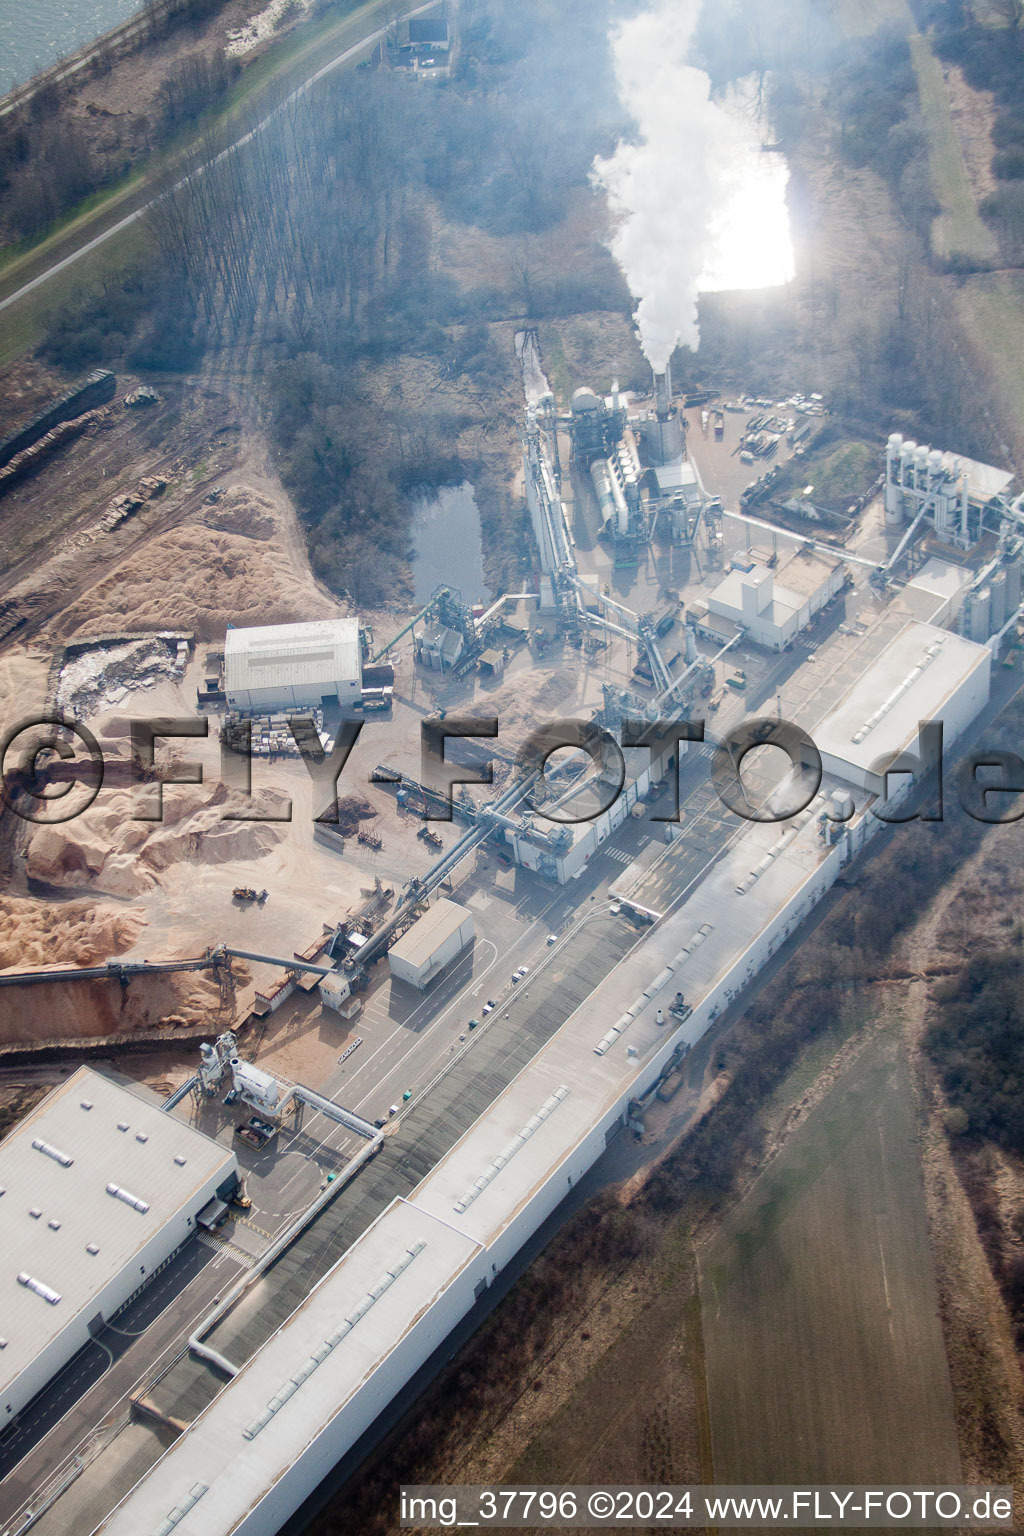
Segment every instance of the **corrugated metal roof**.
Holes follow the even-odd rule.
[[[353,617],[331,620],[227,630],[225,641],[225,689],[228,694],[267,689],[335,684],[340,681],[359,680],[361,673],[358,620]]]
[[[83,1066],[51,1094],[0,1143],[0,1313],[7,1345],[0,1353],[0,1393],[81,1311],[91,1316],[95,1297],[216,1172],[226,1178],[235,1164],[234,1153],[97,1072]],[[17,1276],[21,1273],[39,1281],[61,1299],[53,1304]]]
[[[436,952],[460,927],[471,915],[467,908],[442,897],[415,923],[390,950],[390,954],[408,965],[418,967],[427,964]]]
[[[978,668],[984,673],[986,694],[991,655],[987,648],[932,625],[911,621],[865,668],[831,710],[809,731],[820,753],[871,772],[880,761],[913,746],[917,740],[920,721],[942,721],[948,700]]]

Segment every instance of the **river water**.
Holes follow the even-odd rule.
[[[76,51],[142,9],[140,0],[26,0],[0,0],[0,91],[6,91],[63,56]]]

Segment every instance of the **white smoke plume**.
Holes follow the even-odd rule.
[[[663,371],[677,342],[698,347],[698,294],[723,287],[770,286],[792,278],[792,256],[784,198],[788,170],[778,157],[762,154],[759,125],[730,104],[713,101],[708,74],[688,62],[702,0],[660,0],[650,11],[619,24],[611,39],[619,96],[637,125],[637,143],[620,143],[611,158],[595,160],[594,181],[605,190],[617,227],[610,246],[638,303],[637,323],[644,352],[656,373]],[[743,251],[754,240],[757,249]]]

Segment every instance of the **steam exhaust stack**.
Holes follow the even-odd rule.
[[[669,419],[672,409],[672,388],[671,367],[670,362],[663,373],[654,373],[654,379],[656,412],[659,422],[665,422]]]
[[[683,454],[683,426],[678,411],[672,403],[672,383],[670,363],[663,373],[654,373],[655,419],[647,421],[646,438],[649,460],[653,465],[662,466],[681,461]]]

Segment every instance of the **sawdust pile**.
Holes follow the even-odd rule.
[[[212,791],[201,786],[176,788],[175,794],[165,796],[163,822],[132,820],[138,805],[129,789],[105,791],[85,813],[62,825],[34,827],[28,841],[25,866],[28,877],[64,889],[86,888],[118,897],[137,897],[160,884],[160,874],[176,863],[211,864],[257,858],[268,852],[284,834],[281,825],[251,821],[232,822],[222,819],[234,798],[221,784]],[[256,811],[269,815],[281,812],[287,797],[266,788],[254,796]]]
[[[69,1042],[124,1037],[143,1031],[167,1030],[169,1038],[181,1030],[216,1032],[230,1022],[222,1012],[219,985],[200,973],[173,974],[132,977],[124,988],[118,981],[80,981],[4,988],[4,1008],[0,1015],[0,1046],[38,1045],[52,1041]]]
[[[15,1047],[55,1041],[70,1042],[122,1036],[142,1030],[222,1028],[220,984],[200,973],[133,977],[123,989],[118,981],[59,983],[4,987],[0,1024],[0,1047]],[[55,904],[0,894],[0,967],[19,969],[61,964],[86,965],[101,963],[132,947],[147,922],[143,910],[81,901]]]
[[[354,836],[359,832],[359,822],[378,816],[378,811],[367,799],[354,795],[338,798],[337,805],[337,828],[344,836]]]
[[[83,901],[55,904],[0,894],[0,968],[16,967],[20,969],[56,964],[90,965],[122,953],[133,945],[146,922],[142,909],[99,905]]]
[[[336,617],[341,607],[316,589],[310,578],[297,575],[285,550],[274,540],[257,545],[251,537],[195,526],[167,532],[130,556],[55,621],[54,635],[65,638],[99,634],[110,630],[180,628],[194,630],[200,640],[220,640],[228,623],[252,626]]]
[[[518,674],[487,694],[485,701],[479,701],[469,713],[497,717],[499,724],[498,743],[504,753],[516,752],[531,731],[562,718],[575,718],[578,713],[578,679],[580,668],[578,657],[566,658],[564,667],[557,673],[540,669]]]
[[[274,503],[267,497],[246,486],[231,486],[216,504],[209,507],[203,514],[203,523],[213,530],[265,541],[273,538],[277,530]]]

